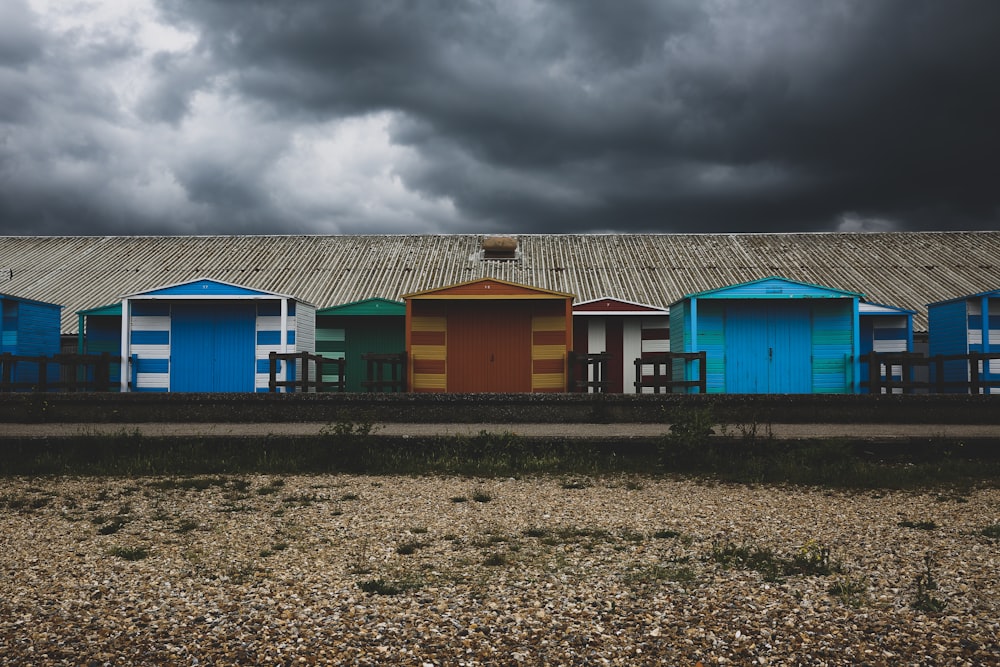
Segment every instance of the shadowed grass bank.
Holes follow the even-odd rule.
[[[659,438],[590,439],[526,437],[507,432],[481,432],[474,436],[398,437],[376,436],[367,428],[337,428],[318,436],[217,436],[194,438],[145,436],[138,430],[112,434],[0,441],[0,475],[131,475],[277,473],[436,474],[486,477],[543,474],[602,475],[606,474],[691,475],[738,483],[780,483],[855,488],[914,488],[930,486],[996,484],[1000,477],[1000,446],[994,441],[959,442],[936,439],[877,442],[842,440],[787,441],[668,433]]]

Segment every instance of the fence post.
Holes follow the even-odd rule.
[[[979,366],[979,359],[980,355],[976,352],[970,352],[968,357],[969,373],[969,390],[971,394],[976,395],[980,393],[981,389]]]
[[[877,356],[876,352],[873,351],[868,353],[868,385],[870,394],[881,394],[881,363]]]
[[[277,383],[277,353],[272,350],[269,354],[269,392],[274,394],[277,390],[276,381]]]
[[[707,351],[701,351],[698,353],[699,369],[700,367],[699,387],[700,393],[705,394],[707,393]]]

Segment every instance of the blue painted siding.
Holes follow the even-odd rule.
[[[846,299],[812,303],[812,393],[848,393],[852,392],[853,372],[853,313],[852,302]]]
[[[726,342],[727,338],[724,321],[724,308],[721,302],[701,302],[698,308],[697,338],[696,351],[706,351],[706,393],[720,393],[725,391],[726,375]],[[690,366],[691,376],[687,379],[692,380],[697,379],[694,374],[695,366]]]
[[[51,356],[60,353],[60,319],[61,307],[57,305],[0,296],[0,327],[2,331],[0,338],[0,351],[23,356]],[[14,366],[12,378],[13,382],[36,382],[39,378],[39,367],[37,363],[19,363]],[[46,369],[48,378],[58,379],[59,367],[55,364],[49,364]]]
[[[941,355],[964,354],[969,353],[968,332],[968,306],[966,301],[952,301],[928,305],[928,320],[929,352],[931,356]],[[968,380],[968,365],[964,360],[945,363],[944,373],[946,382],[960,382]]]
[[[810,303],[777,301],[735,300],[726,304],[725,311],[726,343],[725,352],[725,390],[729,393],[810,393],[812,384],[810,357]]]
[[[171,316],[171,346],[170,391],[201,392],[253,392],[256,367],[254,355],[256,308],[252,301],[214,301],[210,302],[183,302],[174,304]]]
[[[689,322],[688,312],[689,308],[689,301],[685,301],[672,305],[669,315],[670,350],[685,352],[691,351],[688,347],[689,336],[688,332]],[[676,360],[671,371],[673,381],[682,381],[686,380],[684,364]]]
[[[130,341],[132,345],[165,345],[169,344],[169,331],[136,331],[134,330],[130,332]]]

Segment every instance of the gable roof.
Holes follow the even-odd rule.
[[[316,316],[405,316],[406,308],[403,302],[376,297],[372,298],[333,306],[316,311]]]
[[[617,299],[613,297],[603,297],[586,301],[576,302],[573,306],[573,315],[610,315],[623,316],[644,315],[653,316],[658,315],[665,316],[669,314],[669,309],[647,304],[642,304],[622,299]]]
[[[926,304],[978,292],[1000,284],[1000,231],[970,232],[809,233],[775,234],[610,234],[518,235],[519,258],[501,261],[479,260],[482,234],[437,235],[263,236],[0,236],[0,268],[13,270],[10,279],[0,270],[0,290],[42,302],[63,304],[62,328],[65,333],[77,331],[75,312],[119,301],[122,295],[206,277],[269,292],[289,294],[322,308],[377,297],[398,300],[401,295],[478,278],[489,277],[574,294],[582,301],[606,296],[665,308],[685,295],[777,274],[788,278],[866,294],[871,301],[915,310],[914,329],[926,332]]]
[[[126,295],[122,298],[151,297],[159,297],[172,298],[176,297],[193,298],[248,297],[265,297],[294,298],[287,295],[273,293],[250,288],[245,286],[209,278],[202,278],[194,280],[163,286],[142,292]]]
[[[993,290],[989,290],[972,294],[965,295],[926,304],[928,307],[936,305],[977,298],[996,298],[1000,297],[1000,288]]]
[[[402,299],[430,299],[434,298],[467,299],[546,299],[552,298],[572,299],[574,295],[527,285],[491,278],[482,278],[443,286],[403,295]]]
[[[793,280],[779,276],[768,277],[686,295],[683,300],[695,298],[700,299],[732,298],[755,299],[835,298],[859,298],[864,296],[859,293]]]

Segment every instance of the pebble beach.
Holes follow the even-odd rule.
[[[658,477],[545,477],[513,479],[323,475],[153,477],[149,478],[0,478],[0,663],[43,665],[251,664],[408,665],[859,665],[1000,665],[1000,490],[852,491],[776,486],[726,485],[704,480]]]

